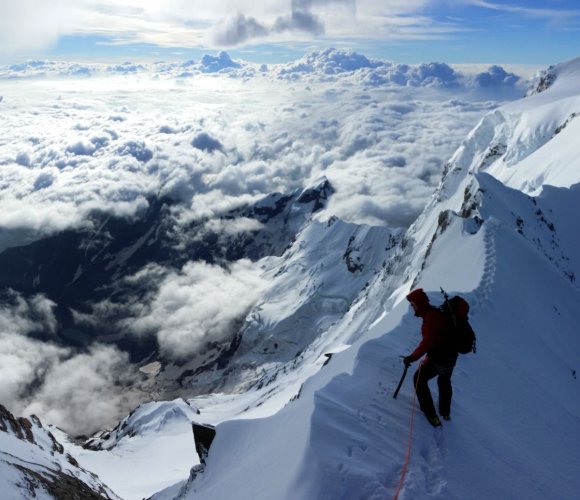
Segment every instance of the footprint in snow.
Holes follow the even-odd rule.
[[[444,473],[443,460],[441,450],[437,441],[441,437],[435,436],[436,445],[432,446],[426,446],[421,449],[421,456],[424,462],[420,469],[424,473],[426,491],[431,495],[439,495],[443,490],[446,484]],[[437,428],[438,434],[441,434]]]

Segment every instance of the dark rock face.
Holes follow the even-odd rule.
[[[26,440],[31,443],[35,443],[31,429],[32,425],[31,421],[23,417],[17,418],[2,405],[0,403],[0,431],[12,433],[22,440]]]
[[[210,447],[215,437],[216,433],[215,428],[209,425],[200,424],[193,422],[192,425],[196,449],[202,466],[206,466],[206,459],[208,455]]]
[[[302,194],[297,198],[298,203],[304,204],[314,202],[313,212],[324,208],[331,195],[335,192],[333,187],[327,179],[324,179],[320,184],[315,187],[304,190]]]
[[[92,488],[78,477],[67,473],[58,462],[54,462],[54,467],[47,466],[45,459],[42,466],[21,460],[16,456],[10,456],[8,460],[2,460],[19,472],[25,486],[32,498],[36,497],[37,490],[46,490],[53,498],[61,500],[109,500],[118,498],[103,485],[96,481],[96,489]],[[44,428],[38,417],[33,416],[29,418],[17,417],[0,404],[0,431],[13,435],[18,439],[38,448],[39,455],[44,452],[52,457],[62,455],[65,460],[80,472],[89,475],[86,471],[80,468],[75,459],[69,455],[64,453],[64,448],[49,431]],[[46,449],[46,443],[42,445],[36,442],[35,433],[47,436],[52,444],[52,449]],[[97,477],[89,474],[93,478]]]
[[[14,467],[20,471],[26,479],[28,490],[33,499],[36,495],[36,490],[40,488],[44,489],[54,498],[58,500],[110,500],[116,497],[110,496],[104,489],[100,491],[95,491],[76,477],[68,475],[58,471],[43,471],[43,474],[15,463]]]
[[[530,95],[538,94],[543,92],[552,86],[556,79],[555,68],[554,66],[550,66],[547,70],[543,72],[534,88],[532,88],[527,94]]]

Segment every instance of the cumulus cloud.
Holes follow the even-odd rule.
[[[213,40],[217,45],[224,46],[234,46],[256,38],[266,37],[269,33],[269,29],[253,17],[247,17],[243,14],[238,12],[228,17],[216,24],[212,36]]]
[[[431,63],[415,65],[399,64],[380,64],[374,69],[366,72],[363,77],[366,83],[373,85],[379,85],[392,84],[415,87],[452,88],[458,88],[461,84],[462,76],[446,63]]]
[[[477,86],[486,88],[495,87],[513,87],[522,79],[513,73],[509,73],[499,66],[495,65],[488,68],[488,71],[480,73],[475,76],[474,81]]]
[[[223,146],[221,142],[206,132],[199,132],[194,138],[191,143],[194,148],[211,153],[215,151],[223,151]]]
[[[447,64],[435,62],[415,65],[401,64],[395,64],[387,61],[371,60],[363,55],[348,51],[343,51],[330,48],[322,51],[308,53],[302,59],[284,66],[279,70],[279,76],[295,79],[301,75],[307,75],[323,73],[327,75],[337,75],[349,73],[358,73],[358,77],[367,85],[377,86],[394,85],[417,87],[446,88],[460,88],[463,84],[464,76]]]
[[[0,398],[4,404],[14,409],[17,413],[21,413],[26,406],[27,398],[34,386],[43,380],[47,372],[70,353],[68,349],[62,348],[50,343],[35,341],[19,333],[6,331],[4,327],[0,333]]]
[[[24,297],[20,294],[12,290],[8,289],[0,294],[0,331],[24,334],[31,332],[37,332],[46,336],[50,336],[56,331],[57,325],[57,321],[54,314],[55,303],[42,294],[36,294],[28,298]]]
[[[222,267],[199,262],[188,263],[180,272],[171,272],[165,276],[150,304],[135,318],[128,321],[128,325],[133,331],[142,335],[155,334],[164,353],[175,359],[182,359],[193,355],[211,341],[220,341],[235,333],[243,319],[265,288],[266,283],[260,276],[260,271],[250,261],[243,260],[232,263],[227,269]]]
[[[301,10],[293,9],[290,15],[277,18],[277,19],[272,28],[272,32],[276,33],[280,33],[288,31],[294,31],[305,32],[314,35],[319,35],[324,34],[325,30],[324,25],[319,18],[319,17],[312,13],[305,10]]]
[[[47,421],[63,428],[73,435],[90,434],[103,429],[108,428],[147,397],[137,389],[138,375],[129,368],[128,355],[111,346],[95,345],[86,353],[75,355],[52,365],[45,373],[40,390],[34,391],[29,403],[22,411],[26,414],[37,414]]]
[[[317,51],[306,54],[303,58],[295,62],[286,65],[280,69],[280,74],[284,75],[296,73],[314,73],[321,72],[327,75],[337,74],[356,71],[365,68],[379,67],[386,63],[375,61],[373,62],[363,55],[350,51],[341,51],[333,48],[329,48],[322,51]]]
[[[204,226],[206,231],[220,235],[229,236],[236,235],[241,233],[258,231],[264,227],[262,223],[255,219],[251,219],[246,217],[240,217],[233,219],[212,219],[206,222]]]
[[[257,39],[271,37],[278,38],[282,37],[291,39],[293,35],[303,38],[304,35],[316,37],[326,33],[325,19],[327,19],[336,27],[345,22],[353,26],[356,22],[356,0],[292,0],[288,9],[287,2],[269,2],[266,8],[259,8],[250,4],[242,5],[241,1],[236,12],[221,19],[212,26],[210,40],[219,46],[233,46]],[[338,23],[333,23],[337,18],[342,20]]]
[[[127,355],[110,346],[92,346],[87,353],[75,353],[72,349],[56,345],[53,335],[57,325],[53,310],[56,305],[41,294],[26,298],[10,290],[3,294],[0,310],[0,401],[18,414],[37,414],[45,421],[59,426],[75,435],[91,433],[112,425],[128,411],[147,397],[136,388],[139,381],[134,369],[130,366]],[[44,337],[44,342],[38,339]]]
[[[234,68],[239,68],[242,66],[240,64],[232,60],[227,52],[222,51],[216,56],[209,55],[207,54],[202,57],[201,62],[202,71],[208,73],[218,72],[225,69]]]
[[[229,16],[218,22],[211,30],[211,41],[219,46],[236,46],[257,38],[265,38],[273,35],[287,33],[306,33],[315,36],[324,34],[325,30],[324,25],[320,18],[305,7],[296,6],[294,1],[290,13],[277,17],[274,22],[270,25],[251,16],[247,16],[239,12]]]
[[[145,163],[152,159],[154,153],[148,148],[147,148],[144,142],[139,140],[129,140],[118,146],[116,152],[121,156],[131,156],[137,160],[137,161]]]
[[[56,174],[53,169],[46,169],[38,174],[34,182],[34,190],[38,190],[50,187],[56,179]]]

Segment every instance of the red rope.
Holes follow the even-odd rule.
[[[417,386],[419,379],[422,363],[421,364],[418,369],[417,376],[417,382],[414,387],[414,394],[410,422],[407,451],[400,478],[394,498],[394,500],[398,500],[400,493],[404,483],[407,472],[408,467],[410,460],[412,444],[412,438],[414,423],[414,417],[415,413],[417,396],[416,395]]]

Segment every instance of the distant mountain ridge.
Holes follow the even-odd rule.
[[[146,211],[133,218],[127,219],[96,213],[87,222],[85,228],[67,230],[23,246],[9,248],[0,254],[0,288],[12,290],[26,297],[42,294],[55,304],[56,317],[59,323],[56,335],[64,345],[82,346],[95,341],[116,342],[129,352],[134,361],[140,361],[157,349],[154,342],[132,337],[128,339],[123,335],[123,327],[116,324],[115,310],[110,317],[100,317],[93,327],[87,322],[80,324],[75,320],[75,313],[91,315],[95,306],[101,301],[108,300],[122,308],[133,301],[142,299],[150,285],[145,282],[126,279],[153,262],[161,268],[180,269],[186,262],[197,261],[224,265],[243,258],[258,260],[266,256],[280,255],[292,242],[302,226],[312,214],[324,207],[334,191],[328,180],[322,179],[319,184],[289,195],[273,194],[252,205],[222,215],[224,224],[241,219],[257,221],[255,228],[230,234],[220,232],[220,228],[206,227],[204,219],[179,227],[171,214],[171,207],[177,203],[170,199],[151,199]]]

